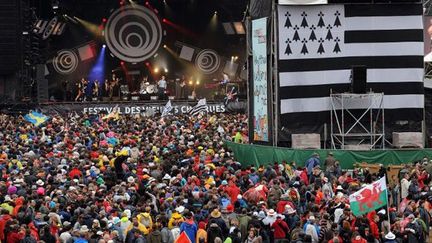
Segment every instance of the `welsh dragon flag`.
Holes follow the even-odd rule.
[[[367,213],[377,209],[386,205],[387,205],[387,193],[386,178],[384,177],[379,180],[367,185],[363,188],[349,196],[350,206],[351,210],[355,216],[359,216]]]

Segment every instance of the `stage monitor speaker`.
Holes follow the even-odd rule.
[[[36,69],[37,92],[37,97],[38,103],[48,102],[49,98],[48,85],[48,81],[45,77],[45,65],[43,64],[37,64]]]
[[[362,65],[357,65],[359,66],[352,66],[351,69],[351,92],[354,93],[366,93],[367,85],[367,70],[366,66]]]

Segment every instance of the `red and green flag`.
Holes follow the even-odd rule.
[[[358,191],[354,193],[349,196],[350,206],[351,210],[355,216],[359,216],[370,212],[387,205],[387,193],[386,178],[384,177],[379,180],[367,185]]]

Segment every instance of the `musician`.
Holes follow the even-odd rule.
[[[110,98],[111,101],[115,93],[115,91],[119,82],[119,79],[114,77],[116,76],[114,74],[113,76],[114,79],[113,79],[109,81],[107,79],[105,82],[105,88],[109,98]]]
[[[230,80],[228,74],[224,73],[223,74],[223,78],[221,82],[221,92],[222,94],[226,93],[226,89],[227,85],[228,84]]]
[[[160,80],[159,80],[157,84],[158,84],[158,89],[160,99],[161,98],[163,97],[167,88],[167,81],[165,80],[165,76],[162,76]]]
[[[96,80],[93,82],[92,93],[92,97],[95,98],[99,99],[99,82],[100,81]]]
[[[186,79],[184,75],[182,75],[182,77],[180,81],[180,99],[185,99],[186,97]]]
[[[78,89],[78,93],[75,99],[75,101],[82,99],[82,101],[85,101],[86,97],[86,92],[88,84],[88,81],[84,78],[83,78],[77,83]]]
[[[146,88],[149,84],[148,81],[148,77],[146,76],[145,78],[144,76],[142,80],[141,80],[139,92],[140,94],[144,94],[146,92]]]

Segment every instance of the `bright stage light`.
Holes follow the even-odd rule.
[[[196,83],[196,85],[199,85],[200,84],[200,80],[197,80]]]
[[[101,46],[104,48],[106,48],[106,45],[104,44]]]
[[[126,63],[122,61],[120,63],[122,66]]]
[[[163,48],[167,48],[167,45],[163,45]]]
[[[103,23],[106,23],[108,21],[106,20],[108,19],[104,18],[102,20]]]
[[[154,68],[154,73],[158,73],[159,72],[159,68]]]
[[[163,23],[166,23],[167,21],[164,17],[162,20]]]
[[[193,81],[191,79],[189,82],[189,85],[193,85]]]
[[[165,73],[168,73],[168,69],[166,67],[164,70]]]
[[[217,11],[215,11],[214,13],[216,16],[217,12]]]

